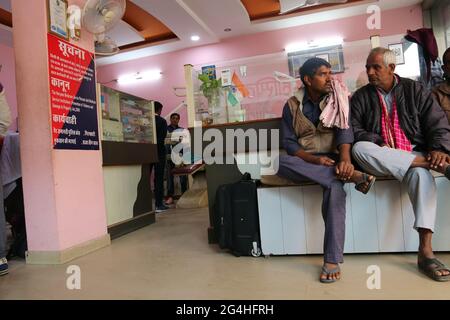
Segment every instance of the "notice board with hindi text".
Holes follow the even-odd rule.
[[[95,66],[94,54],[90,52],[48,33],[49,86],[51,107],[52,141],[54,149],[79,150],[99,150],[99,145]]]

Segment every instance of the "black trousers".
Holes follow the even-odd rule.
[[[161,206],[163,205],[164,187],[164,173],[166,162],[166,160],[165,153],[163,157],[159,157],[159,161],[157,163],[151,164],[150,172],[151,172],[154,166],[155,171],[154,174],[154,187],[155,201],[155,205],[156,207]]]
[[[175,192],[174,177],[172,173],[170,172],[175,168],[175,164],[171,161],[167,161],[167,186],[168,190],[167,192],[167,196],[172,197],[173,197]],[[182,194],[187,190],[188,180],[186,175],[182,175],[184,176],[179,176],[181,187],[181,192]]]

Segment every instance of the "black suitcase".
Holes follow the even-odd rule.
[[[252,256],[257,257],[261,255],[257,198],[257,189],[256,182],[250,178],[250,174],[246,173],[241,181],[235,183],[223,185],[219,187],[216,193],[214,209],[215,217],[215,228],[219,245],[223,249],[229,249],[235,256]]]

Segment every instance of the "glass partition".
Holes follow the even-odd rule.
[[[196,121],[202,121],[204,125],[238,122],[280,117],[280,110],[286,101],[293,93],[298,84],[298,80],[286,78],[281,82],[276,79],[275,74],[289,75],[289,67],[286,53],[280,53],[257,56],[214,64],[216,77],[222,80],[219,90],[202,90],[202,81],[198,80],[198,76],[202,73],[202,65],[194,66],[193,80],[197,83],[193,88],[198,88],[196,96]]]
[[[100,85],[101,96],[100,94],[102,115],[102,140],[109,141],[139,143],[150,143],[155,144],[156,140],[153,102]]]
[[[276,118],[281,116],[283,107],[286,102],[302,84],[299,78],[298,71],[301,62],[307,57],[317,56],[328,60],[333,65],[334,77],[344,82],[352,93],[368,83],[365,67],[367,57],[371,49],[371,40],[345,42],[340,46],[325,48],[316,51],[311,49],[290,54],[283,52],[250,57],[236,60],[198,65],[193,66],[192,76],[194,91],[195,116],[197,121],[202,121],[204,126],[208,125]],[[423,73],[420,62],[420,51],[416,44],[406,41],[402,34],[379,38],[381,46],[394,48],[399,55],[399,63],[396,72],[401,76],[419,80]],[[208,75],[209,81],[204,75]]]

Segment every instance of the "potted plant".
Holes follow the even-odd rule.
[[[219,106],[220,104],[220,96],[222,85],[222,80],[220,79],[210,79],[210,77],[206,74],[199,74],[198,78],[202,83],[200,87],[200,89],[203,93],[203,94],[207,99],[210,106],[210,107]]]

